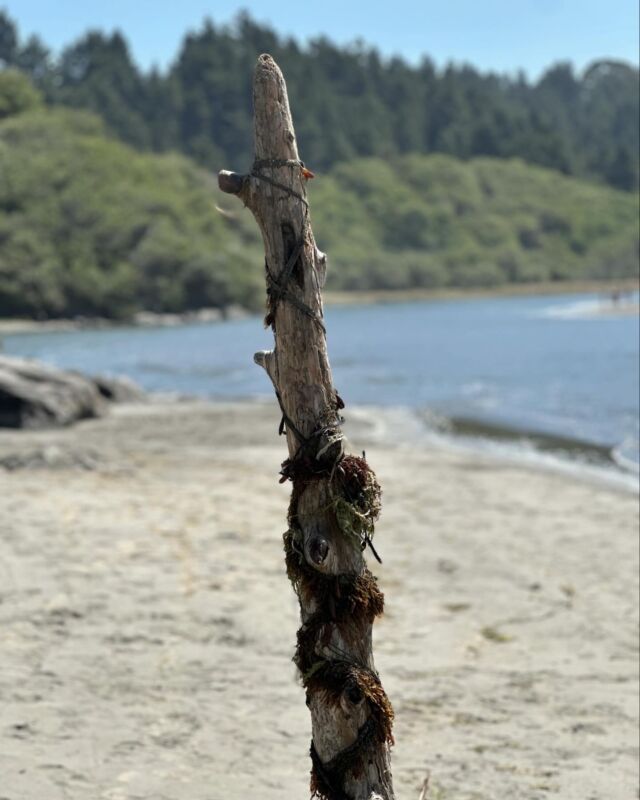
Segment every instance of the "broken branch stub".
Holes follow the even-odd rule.
[[[289,457],[282,465],[281,480],[293,481],[288,517],[289,527],[284,537],[287,573],[299,598],[302,620],[294,659],[305,687],[312,724],[311,762],[311,792],[325,800],[394,800],[390,767],[392,709],[374,666],[371,641],[372,622],[383,611],[383,596],[367,566],[362,552],[373,536],[373,527],[380,510],[380,487],[365,459],[345,454],[340,415],[341,401],[334,388],[327,352],[321,292],[327,259],[316,247],[310,223],[306,181],[310,174],[299,158],[284,78],[270,55],[261,55],[256,66],[253,85],[255,161],[248,175],[220,171],[218,184],[223,191],[238,196],[252,212],[264,237],[267,314],[265,321],[274,331],[275,349],[256,353],[254,359],[271,378],[282,413],[281,431],[286,431]]]

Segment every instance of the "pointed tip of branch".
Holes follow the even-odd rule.
[[[298,153],[287,93],[286,83],[282,71],[271,55],[264,53],[258,57],[254,73],[253,88],[255,153],[258,158],[271,158],[298,159]]]
[[[258,57],[254,72],[254,85],[259,82],[269,82],[273,81],[277,83],[284,83],[284,78],[282,72],[273,57],[267,53],[263,53]]]

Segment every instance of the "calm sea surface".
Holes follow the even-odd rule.
[[[606,314],[595,295],[484,299],[334,307],[326,309],[330,353],[335,383],[347,403],[402,406],[425,411],[425,419],[447,418],[466,435],[507,437],[521,433],[537,434],[543,450],[551,443],[586,444],[585,452],[601,450],[622,468],[633,470],[638,462],[639,364],[639,323],[637,315]],[[263,371],[252,363],[253,352],[272,347],[271,333],[263,329],[259,317],[223,323],[152,329],[121,329],[4,336],[5,353],[32,357],[88,373],[126,374],[149,390],[215,397],[272,397],[271,388]]]

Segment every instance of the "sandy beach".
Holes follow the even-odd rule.
[[[308,797],[310,719],[291,662],[297,626],[297,603],[284,572],[282,538],[289,489],[276,476],[285,453],[275,404],[178,403],[115,407],[108,417],[61,431],[37,432],[0,431],[0,799],[11,800],[300,800]],[[627,490],[452,449],[417,446],[390,413],[347,408],[347,432],[357,452],[363,447],[383,486],[383,512],[375,542],[385,564],[374,567],[386,596],[387,612],[374,628],[376,662],[396,713],[393,771],[398,800],[416,800],[429,774],[428,800],[630,800],[638,795],[638,497]]]

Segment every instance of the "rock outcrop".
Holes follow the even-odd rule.
[[[41,428],[66,426],[82,419],[99,417],[105,413],[109,401],[140,401],[144,394],[129,379],[109,378],[93,379],[75,372],[63,370],[36,361],[0,355],[0,427],[36,429]]]

